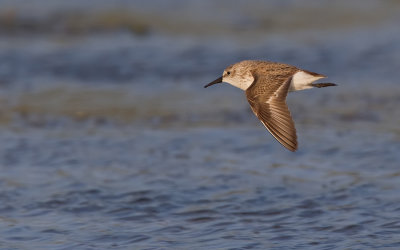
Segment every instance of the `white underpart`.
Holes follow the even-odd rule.
[[[242,78],[225,78],[224,77],[223,82],[226,82],[232,85],[245,91],[254,81],[254,77],[253,77],[250,75],[247,76]]]
[[[303,71],[298,71],[300,72],[295,73],[292,79],[290,86],[289,91],[297,91],[311,88],[314,86],[310,85],[315,81],[326,77],[322,76],[315,76],[310,74]]]

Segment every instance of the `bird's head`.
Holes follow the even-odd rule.
[[[222,76],[204,86],[206,88],[210,86],[218,83],[225,82],[230,84],[243,90],[245,90],[253,83],[254,79],[254,78],[251,72],[252,66],[249,62],[250,61],[243,61],[229,66],[224,70]]]

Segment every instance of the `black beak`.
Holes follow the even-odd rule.
[[[222,77],[221,77],[217,79],[204,86],[204,88],[206,88],[210,86],[215,84],[223,82],[222,81]]]

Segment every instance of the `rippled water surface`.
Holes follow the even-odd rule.
[[[307,1],[238,1],[233,7],[230,1],[94,1],[86,3],[79,1],[1,1],[0,16],[0,205],[0,249],[378,249],[400,249],[400,233],[400,87],[398,79],[400,64],[400,35],[398,29],[400,6],[396,1],[342,1],[314,3]],[[338,87],[312,90],[288,94],[288,104],[295,121],[300,144],[298,152],[291,153],[278,144],[251,112],[243,93],[225,83],[204,90],[203,85],[217,78],[226,66],[240,60],[250,58],[285,62],[329,76],[328,81],[338,83]]]

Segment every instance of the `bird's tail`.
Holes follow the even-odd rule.
[[[332,86],[337,86],[337,84],[333,83],[312,83],[314,84],[310,84],[314,87],[320,88]]]

